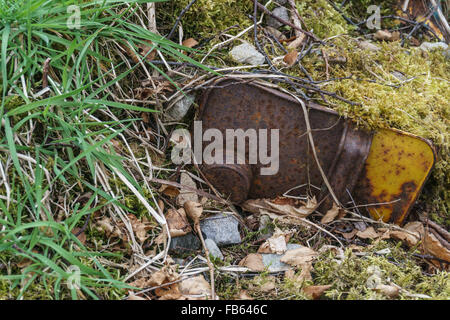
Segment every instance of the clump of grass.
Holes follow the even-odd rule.
[[[129,128],[143,113],[154,112],[151,108],[124,102],[125,93],[142,74],[141,66],[156,70],[176,87],[174,81],[155,65],[151,64],[139,49],[139,45],[148,47],[147,55],[154,49],[171,60],[185,61],[202,66],[182,53],[189,49],[177,45],[150,31],[142,24],[140,0],[123,1],[115,0],[84,2],[72,0],[54,2],[41,0],[19,1],[0,0],[0,91],[0,252],[29,260],[30,264],[23,268],[13,267],[0,270],[1,298],[29,298],[31,293],[43,292],[43,298],[87,298],[112,297],[112,291],[130,287],[121,281],[124,274],[112,271],[101,263],[111,257],[110,253],[83,245],[73,233],[75,227],[81,228],[86,218],[95,213],[108,214],[117,219],[125,219],[130,206],[141,211],[150,218],[155,206],[139,181],[139,169],[126,163],[136,158],[126,146],[119,155],[115,150],[113,142],[120,139],[125,145],[134,141],[140,143],[135,134],[128,138]],[[147,204],[145,212],[133,199],[124,205],[120,189],[112,189],[107,181],[114,176],[120,176],[122,181],[133,187],[135,199],[138,193]],[[79,9],[80,27],[67,24],[78,10],[68,10],[71,5]],[[72,270],[80,270],[78,288],[67,286],[73,275]],[[134,252],[143,252],[138,243],[130,243]],[[141,58],[142,64],[129,64],[136,57]],[[47,92],[42,92],[44,81],[48,81]],[[42,71],[48,62],[48,73]]]

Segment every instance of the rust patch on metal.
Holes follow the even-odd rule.
[[[216,87],[207,90],[201,98],[199,119],[202,123],[203,130],[215,127],[226,137],[226,129],[256,129],[279,129],[279,172],[274,175],[260,175],[260,169],[266,166],[259,162],[255,164],[249,164],[249,147],[246,143],[245,156],[245,164],[221,165],[202,165],[205,174],[210,182],[233,202],[238,204],[248,199],[265,198],[274,198],[294,188],[290,195],[303,195],[316,196],[319,200],[324,200],[320,209],[325,210],[331,207],[332,201],[313,156],[308,139],[304,115],[300,104],[290,96],[259,84],[245,83],[229,79],[216,81]],[[390,210],[383,218],[399,223],[404,219],[418,194],[434,162],[430,160],[430,151],[420,144],[419,151],[408,145],[423,141],[416,137],[397,131],[387,130],[384,136],[377,132],[377,145],[372,147],[373,133],[358,129],[348,121],[340,117],[335,111],[313,103],[308,103],[308,112],[318,159],[337,197],[342,204],[353,206],[350,201],[349,192],[357,204],[398,201],[383,207]],[[394,158],[415,160],[422,159],[417,166],[422,169],[417,172],[413,171],[415,178],[409,181],[405,178],[410,171],[410,165],[404,161],[393,161]],[[400,188],[383,188],[392,182],[395,176],[403,182]],[[393,143],[386,137],[391,135],[395,142]],[[210,142],[203,142],[203,147],[207,146]],[[270,150],[270,139],[268,139],[268,150]]]

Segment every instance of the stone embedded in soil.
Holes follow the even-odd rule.
[[[358,42],[359,49],[360,48],[364,50],[377,51],[381,49],[380,47],[368,41],[362,41]]]
[[[183,118],[188,112],[195,100],[195,96],[191,95],[186,95],[186,96],[182,98],[173,105],[167,112],[167,113],[171,119],[175,121],[179,121],[183,119]]]
[[[276,7],[272,12],[273,15],[286,21],[289,21],[289,13],[286,7]],[[275,28],[279,28],[279,27],[283,26],[283,23],[271,16],[268,16],[267,25]]]
[[[440,49],[444,50],[444,51],[448,49],[448,45],[444,42],[438,42],[434,43],[428,42],[423,42],[420,46],[419,48],[426,51],[436,49]]]
[[[258,230],[259,231],[261,231],[267,228],[267,230],[263,233],[262,233],[258,236],[258,240],[265,239],[267,239],[271,237],[274,231],[273,226],[271,226],[269,225],[271,221],[270,217],[266,215],[261,215],[260,220],[260,224]]]
[[[281,262],[281,257],[285,254],[262,254],[262,258],[264,266],[267,267],[269,272],[280,272],[288,270],[292,268],[287,264]],[[287,250],[293,250],[302,247],[301,245],[295,244],[287,244]]]
[[[239,230],[239,223],[236,217],[231,214],[220,213],[209,217],[201,221],[200,225],[203,233],[206,239],[210,239],[214,241],[218,245],[216,246],[221,246],[241,243],[241,238]]]
[[[190,251],[199,250],[201,246],[201,243],[199,239],[195,234],[191,232],[183,236],[172,238],[171,239],[170,245],[169,249],[173,251],[178,252]]]
[[[265,59],[265,58],[255,47],[248,43],[244,43],[242,44],[237,46],[233,48],[230,52],[230,54],[233,60],[240,63],[245,63],[253,65],[259,65],[264,63]]]
[[[211,239],[205,239],[205,244],[208,250],[210,255],[211,255],[215,258],[217,258],[221,260],[225,259],[224,258],[222,253],[215,242]]]

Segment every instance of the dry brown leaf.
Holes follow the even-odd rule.
[[[142,277],[128,284],[131,286],[138,288],[143,288],[147,286],[148,280],[144,277]]]
[[[392,33],[387,30],[378,30],[374,35],[374,39],[382,41],[391,41],[392,37],[393,37]]]
[[[114,229],[115,229],[110,219],[111,218],[105,217],[102,219],[97,221],[96,224],[98,230],[100,231],[104,231],[108,234],[109,234],[113,233]]]
[[[278,254],[282,254],[287,251],[285,236],[283,235],[279,235],[277,236],[273,236],[267,240],[271,252],[274,253]]]
[[[147,281],[146,286],[148,286],[153,287],[162,285],[165,281],[167,277],[166,272],[165,274],[164,270],[160,270],[151,274],[150,279]]]
[[[161,300],[173,300],[178,299],[181,295],[179,288],[178,283],[177,283],[169,285],[158,288],[155,289],[155,293],[159,298]]]
[[[241,266],[246,267],[253,271],[257,272],[264,271],[265,268],[263,263],[262,256],[261,254],[255,253],[251,253],[244,258],[239,262],[239,266]]]
[[[298,52],[297,50],[293,50],[284,56],[283,61],[289,66],[290,66],[294,65],[298,56]]]
[[[149,40],[146,41],[147,44],[139,44],[139,51],[140,55],[149,61],[155,60],[154,59],[156,55],[156,50],[154,49],[149,53],[153,46],[152,42]]]
[[[399,288],[391,285],[378,284],[374,289],[376,291],[390,298],[394,298],[398,296],[399,292]]]
[[[331,285],[320,285],[318,286],[309,286],[304,288],[303,291],[306,295],[310,296],[311,298],[315,300],[321,297],[324,292],[330,288],[331,288]]]
[[[302,265],[300,274],[296,274],[294,270],[290,269],[285,272],[285,277],[295,282],[300,284],[307,280],[312,280],[311,272],[312,270],[312,263],[306,263]]]
[[[186,201],[200,202],[198,196],[196,192],[181,188],[180,193],[177,197],[177,203],[179,206],[183,206]],[[187,187],[194,189],[197,189],[196,183],[193,180],[187,173],[183,172],[180,176],[180,184]]]
[[[281,258],[281,262],[294,266],[301,266],[305,264],[309,263],[313,261],[317,255],[317,252],[316,252],[310,248],[306,247],[302,247],[295,249],[286,251],[286,252]]]
[[[303,43],[306,38],[306,35],[303,33],[296,38],[296,39],[289,43],[290,44],[286,47],[289,49],[295,49],[300,47]]]
[[[320,220],[322,224],[326,224],[332,222],[339,214],[341,210],[341,209],[337,204],[333,202],[333,205],[331,209],[327,211],[327,212],[324,217]]]
[[[317,207],[317,201],[315,197],[308,199],[307,203],[303,203],[299,206],[295,206],[293,200],[287,198],[280,197],[273,199],[252,199],[248,200],[242,204],[242,208],[247,211],[254,213],[261,214],[268,214],[272,218],[278,218],[283,215],[291,215],[297,217],[305,217],[312,213]],[[266,213],[270,212],[271,214]]]
[[[347,233],[342,232],[341,234],[342,234],[345,239],[349,240],[353,238],[357,233],[358,231],[357,229],[353,229],[353,230]]]
[[[390,236],[401,241],[405,242],[408,246],[412,247],[417,245],[421,240],[422,242],[420,247],[422,254],[429,254],[438,258],[446,261],[450,261],[450,250],[443,245],[435,235],[426,228],[424,226],[420,221],[414,221],[416,222],[411,222],[405,225],[403,229],[408,231],[396,230],[392,230],[389,232]]]
[[[77,237],[80,242],[84,245],[86,242],[86,238],[87,240],[86,235],[84,231],[80,233]],[[76,227],[74,228],[73,228],[71,232],[72,232],[72,234],[76,235],[81,229],[81,228]]]
[[[351,249],[353,251],[358,252],[362,252],[366,250],[366,248],[362,246],[359,246],[355,244],[350,244],[347,248]]]
[[[376,238],[380,236],[375,230],[373,227],[368,227],[363,231],[359,231],[355,234],[359,237],[365,239],[372,239]]]
[[[128,217],[133,230],[138,240],[142,243],[150,236],[146,232],[151,229],[151,227],[145,217],[141,219],[139,219],[133,214],[128,214],[127,217]]]
[[[258,248],[257,253],[259,253],[264,254],[262,253],[268,254],[272,253],[272,251],[268,242],[266,241]]]
[[[314,212],[317,207],[317,202],[315,198],[316,197],[313,198],[308,200],[306,204],[302,206],[297,208],[290,205],[279,205],[272,202],[268,200],[265,200],[265,203],[269,206],[265,209],[269,210],[274,210],[278,214],[284,214],[296,216],[301,217],[306,217],[312,213]]]
[[[248,293],[246,290],[241,290],[238,297],[238,300],[253,300],[253,299]]]
[[[188,217],[190,217],[194,224],[198,224],[199,222],[203,212],[203,208],[201,204],[196,202],[190,201],[189,200],[184,203],[184,208]]]
[[[179,189],[175,187],[168,185],[163,184],[158,190],[159,192],[164,194],[165,195],[169,196],[170,198],[174,198],[178,196],[180,193]]]
[[[210,297],[211,295],[211,289],[210,285],[201,274],[197,276],[193,277],[182,281],[179,286],[180,291],[183,295],[188,296],[203,296],[203,298]]]
[[[148,299],[135,295],[133,294],[135,293],[130,292],[128,298],[127,296],[127,300],[148,300]]]
[[[182,43],[182,45],[186,47],[191,48],[197,45],[198,44],[198,40],[197,42],[196,40],[192,38],[189,38],[185,40]]]
[[[266,253],[283,254],[287,249],[287,244],[289,240],[292,235],[292,232],[290,232],[282,231],[281,229],[277,228],[272,236],[263,243],[259,248],[257,252],[260,253]]]
[[[389,231],[389,236],[396,239],[401,241],[408,245],[410,247],[417,245],[420,240],[421,236],[417,233],[414,235],[408,232],[397,230],[393,230]]]
[[[192,231],[192,229],[190,226],[184,209],[182,208],[177,210],[173,209],[169,209],[166,214],[166,220],[168,224],[169,230],[171,237],[177,237],[185,235]]]
[[[442,260],[450,262],[450,250],[445,247],[434,234],[426,230],[425,233],[422,248],[425,254],[430,254]]]
[[[275,289],[276,288],[275,277],[273,276],[268,276],[267,278],[266,276],[265,282],[257,289],[262,292],[267,293]]]

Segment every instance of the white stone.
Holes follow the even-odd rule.
[[[448,46],[446,43],[442,42],[430,43],[432,42],[423,42],[420,46],[419,48],[426,51],[439,48],[440,49],[445,50],[449,47]]]
[[[230,52],[231,57],[237,62],[241,63],[245,63],[253,65],[259,65],[264,63],[265,62],[265,58],[260,52],[259,53],[255,47],[248,43],[244,43],[242,44],[237,46],[233,48]]]
[[[194,102],[195,100],[195,96],[191,95],[186,95],[175,103],[167,112],[171,119],[176,121],[180,121],[187,113]]]

